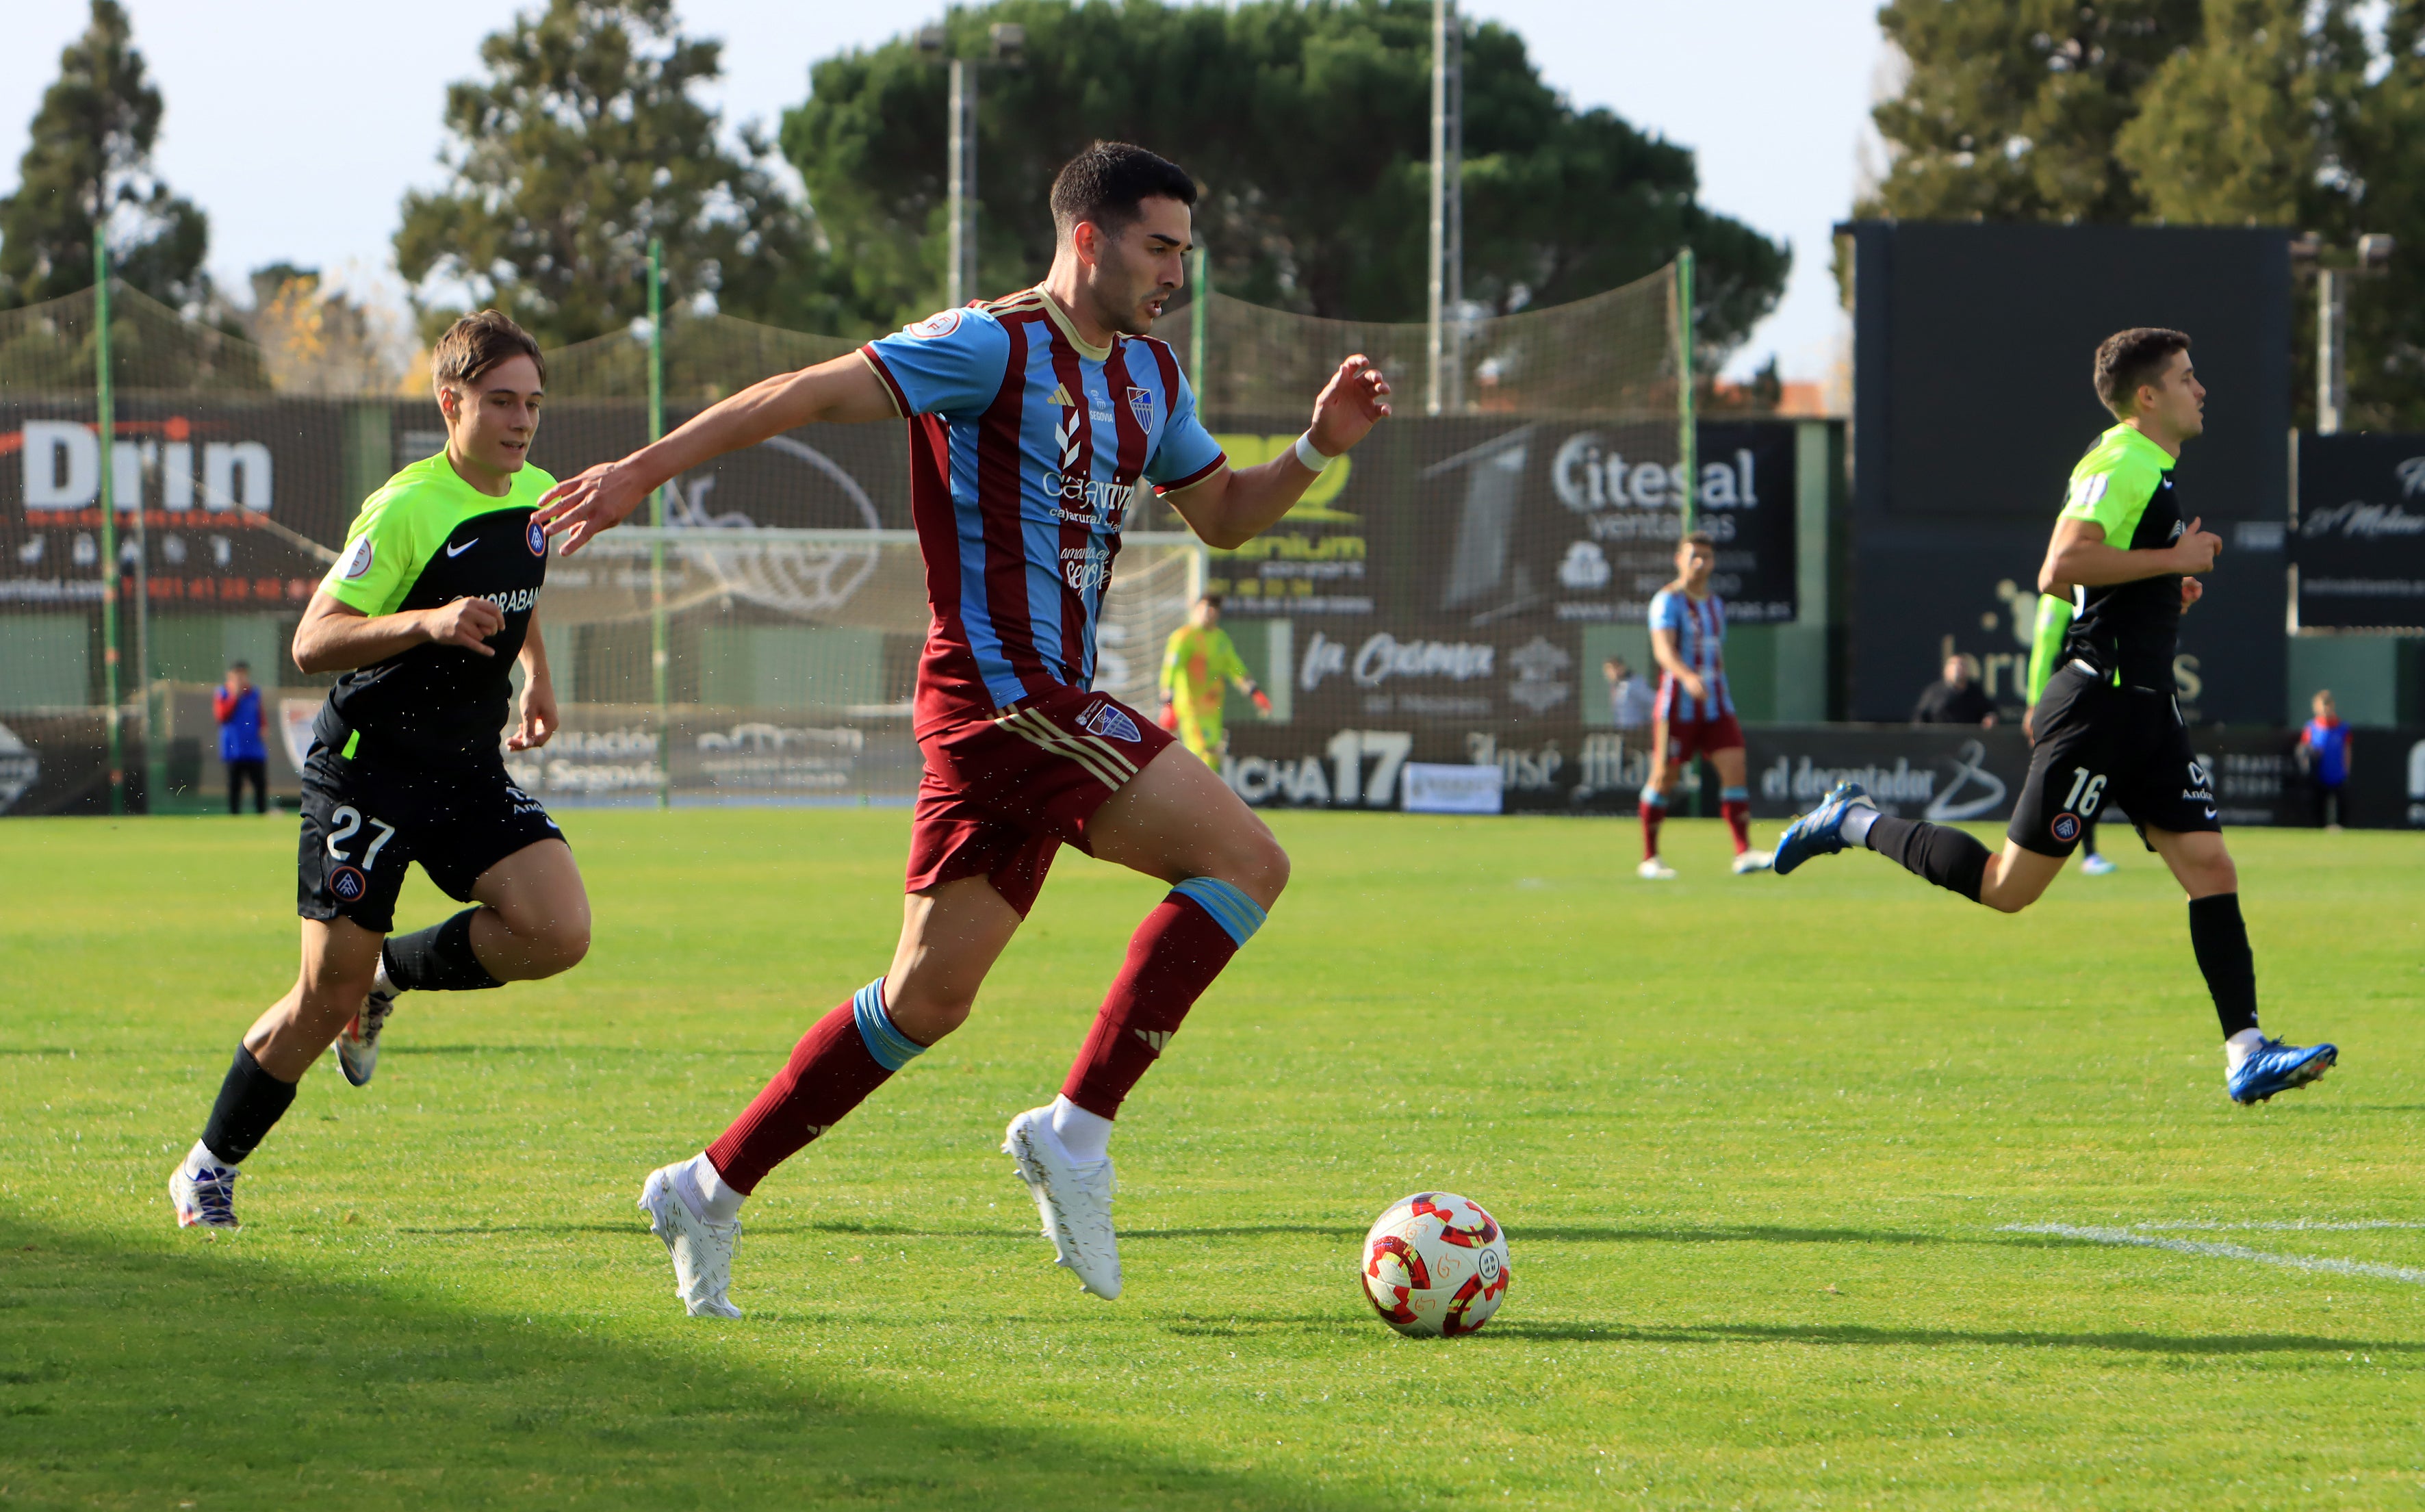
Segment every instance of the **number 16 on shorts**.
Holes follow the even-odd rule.
[[[2104,775],[2094,774],[2086,767],[2076,766],[2070,787],[2061,806],[2062,810],[2051,823],[2050,828],[2055,840],[2067,844],[2078,838],[2084,819],[2094,816],[2100,804],[2107,779]]]

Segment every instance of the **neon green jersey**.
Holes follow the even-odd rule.
[[[1201,628],[1190,624],[1173,633],[1166,644],[1160,683],[1164,697],[1183,712],[1218,714],[1224,702],[1224,684],[1230,680],[1246,680],[1250,675],[1229,636],[1220,627]]]
[[[426,643],[342,676],[315,724],[315,738],[347,754],[401,755],[438,761],[493,751],[509,702],[511,667],[522,650],[547,566],[547,538],[532,517],[540,497],[555,482],[546,472],[527,465],[513,475],[507,494],[495,498],[470,487],[442,454],[408,466],[366,500],[349,530],[345,549],[321,584],[321,592],[372,618],[439,606],[468,597],[486,597],[505,614],[505,627],[487,643],[495,654]]]
[[[2101,527],[2105,543],[2120,550],[2159,550],[2178,539],[2184,523],[2172,481],[2173,458],[2131,426],[2118,424],[2102,434],[2074,468],[2060,518],[2092,522]],[[2130,582],[2075,589],[2075,617],[2063,643],[2063,655],[2083,660],[2128,685],[2169,692],[2173,685],[2172,663],[2176,649],[2180,589],[2178,575],[2167,572]]]

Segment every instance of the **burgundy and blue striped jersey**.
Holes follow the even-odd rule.
[[[1168,346],[1149,337],[1115,336],[1109,347],[1084,343],[1064,312],[1040,288],[933,316],[859,349],[909,422],[912,514],[920,538],[933,620],[917,679],[916,729],[921,737],[957,719],[983,717],[1055,685],[1092,687],[1098,621],[1129,506],[1142,479],[1167,492],[1205,480],[1225,462],[1224,453],[1195,412],[1194,397]]]
[[[1726,680],[1723,652],[1726,619],[1723,601],[1714,595],[1699,600],[1672,588],[1664,588],[1652,597],[1647,615],[1649,628],[1669,630],[1677,635],[1678,656],[1684,665],[1703,680],[1706,697],[1694,700],[1673,674],[1662,672],[1655,707],[1657,716],[1673,721],[1713,720],[1735,712]]]

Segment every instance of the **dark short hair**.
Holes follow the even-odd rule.
[[[244,671],[249,673],[250,669],[249,661],[238,659],[228,664],[228,669]]]
[[[432,376],[438,383],[463,385],[474,382],[501,363],[518,355],[531,358],[544,385],[547,368],[537,340],[503,313],[490,309],[458,318],[440,338],[432,351]]]
[[[2192,339],[2181,331],[2161,328],[2133,328],[2112,334],[2100,344],[2096,353],[2094,378],[2098,400],[2118,415],[2124,404],[2134,398],[2138,387],[2158,381],[2174,354],[2189,350]]]
[[[1679,552],[1689,547],[1707,548],[1714,552],[1716,542],[1708,532],[1694,531],[1683,537],[1678,545]]]
[[[1198,595],[1197,603],[1208,604],[1217,610],[1223,607],[1223,595],[1209,592]]]
[[[1146,198],[1165,197],[1193,207],[1198,198],[1196,184],[1181,168],[1145,149],[1129,143],[1098,140],[1066,164],[1057,174],[1049,198],[1058,237],[1067,239],[1080,221],[1091,221],[1107,230],[1119,230],[1140,218],[1140,204]]]

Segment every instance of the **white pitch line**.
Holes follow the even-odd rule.
[[[1999,1231],[2043,1234],[2081,1239],[2099,1244],[2160,1249],[2177,1253],[2250,1262],[2284,1268],[2389,1279],[2425,1286],[2425,1270],[2338,1259],[2279,1254],[2229,1244],[2160,1238],[2124,1229],[2048,1224],[2025,1225],[2003,1225]]]
[[[2394,1220],[2321,1221],[2289,1220],[2222,1222],[2209,1220],[2130,1224],[2131,1230],[2143,1231],[2358,1231],[2381,1230],[2425,1230],[2425,1222]]]

